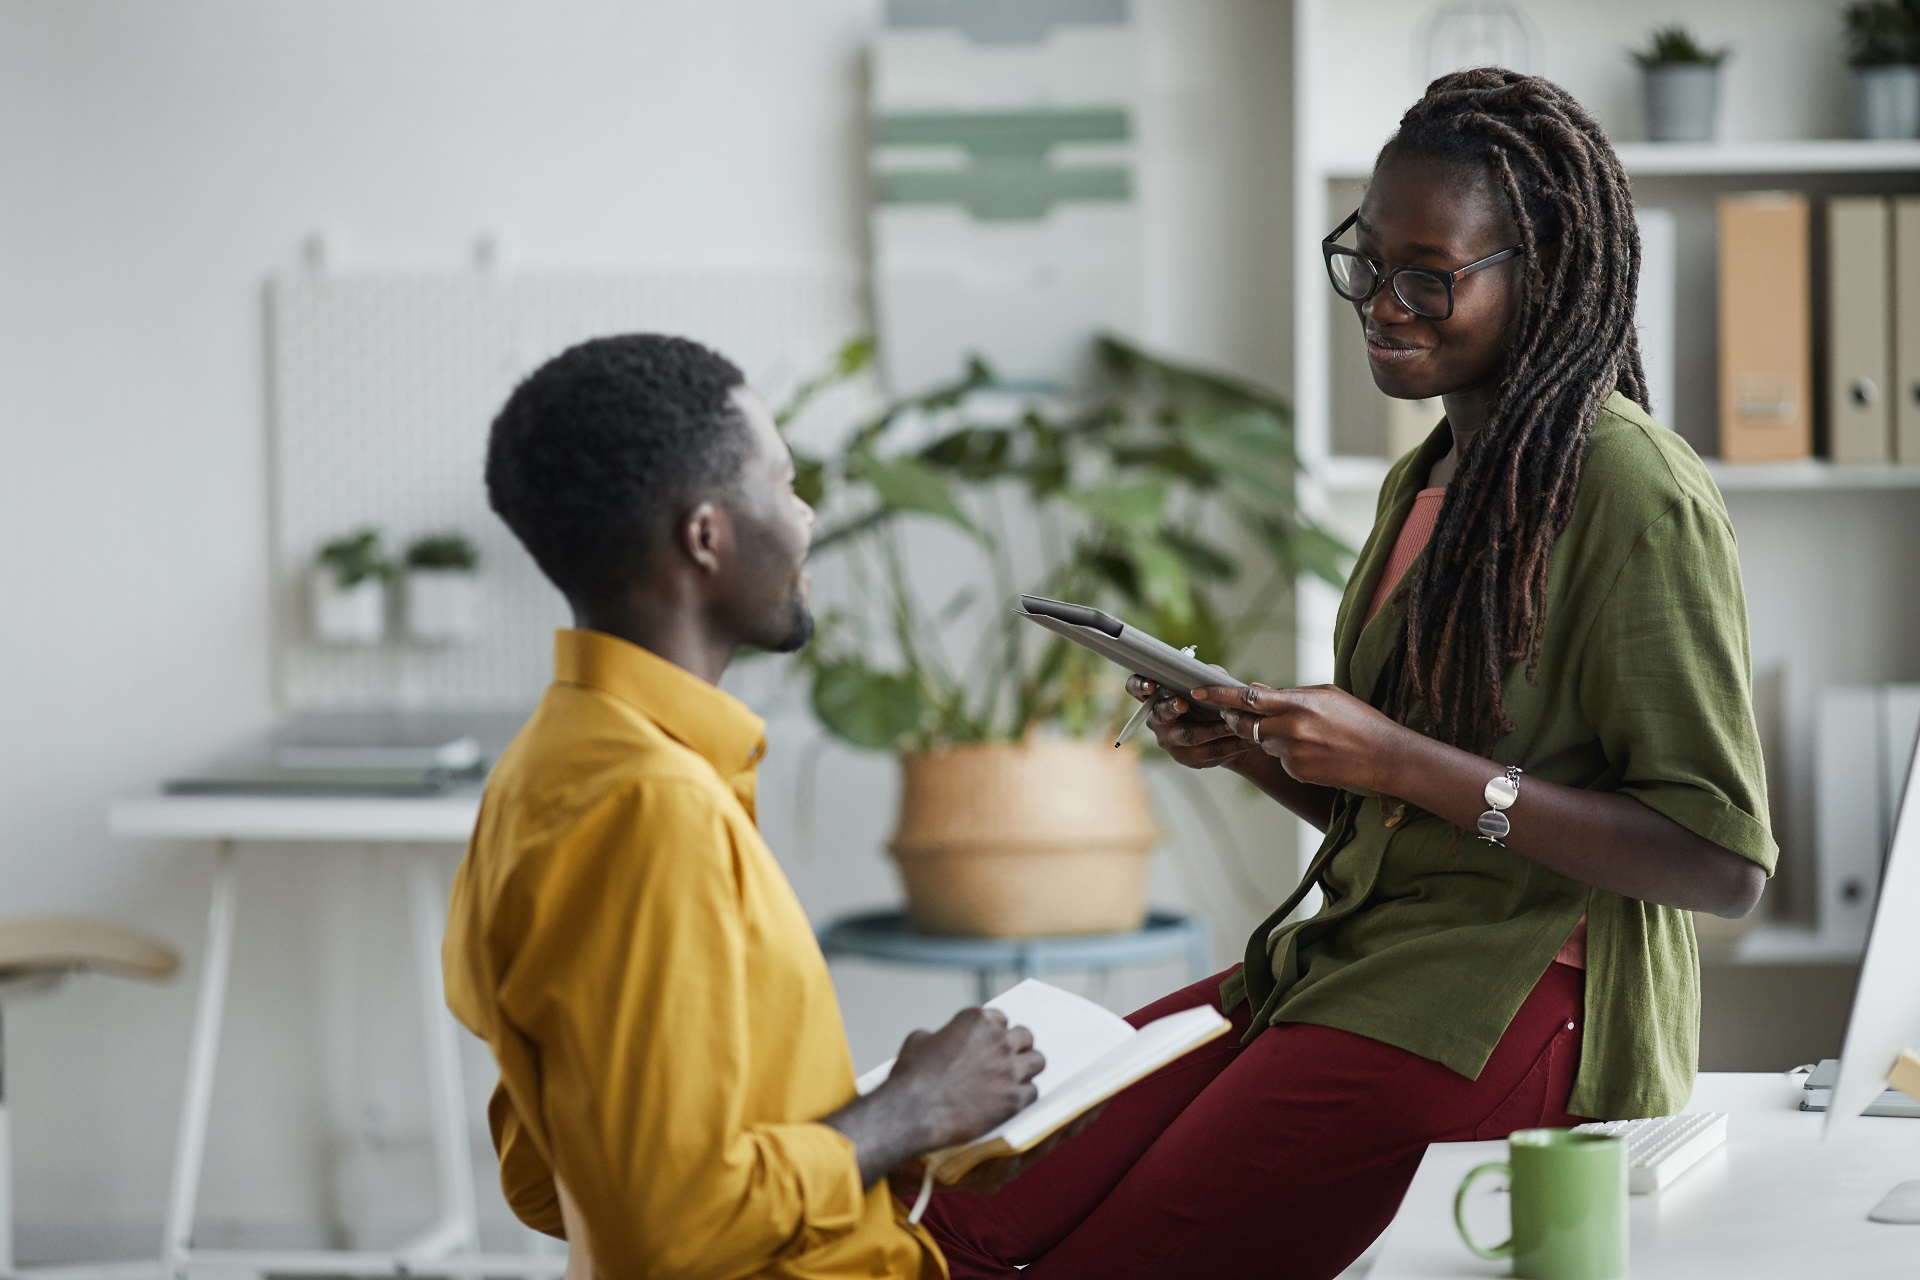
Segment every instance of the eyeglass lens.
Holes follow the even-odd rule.
[[[1446,317],[1451,309],[1447,282],[1437,274],[1417,269],[1398,271],[1393,277],[1393,292],[1400,302],[1414,313],[1432,318]],[[1379,284],[1379,270],[1368,258],[1349,252],[1331,254],[1329,265],[1334,287],[1343,297],[1353,301],[1363,300],[1372,294]]]

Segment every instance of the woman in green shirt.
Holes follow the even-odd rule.
[[[1396,398],[1441,397],[1446,415],[1428,441],[1392,467],[1337,618],[1335,684],[1309,689],[1201,689],[1170,697],[1136,679],[1135,696],[1161,698],[1149,723],[1181,765],[1230,768],[1327,834],[1301,885],[1249,939],[1244,966],[1139,1011],[1139,1021],[1207,1000],[1234,1017],[1240,1040],[1198,1052],[1117,1099],[1085,1135],[993,1199],[951,1198],[928,1215],[956,1276],[1141,1276],[1334,1276],[1386,1225],[1428,1142],[1501,1136],[1517,1127],[1669,1113],[1685,1105],[1696,1064],[1699,990],[1691,911],[1738,917],[1751,910],[1775,861],[1751,702],[1745,609],[1732,533],[1718,492],[1687,444],[1650,420],[1633,326],[1639,250],[1626,176],[1597,123],[1555,84],[1484,68],[1437,79],[1383,150],[1360,209],[1326,240],[1329,278],[1354,308],[1377,386]],[[1285,922],[1313,886],[1325,897],[1310,919]],[[1187,717],[1194,701],[1220,709],[1220,721]]]

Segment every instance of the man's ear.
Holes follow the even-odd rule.
[[[702,501],[686,514],[677,531],[680,548],[696,566],[709,575],[717,574],[732,550],[732,532],[730,519],[724,509],[712,501]]]

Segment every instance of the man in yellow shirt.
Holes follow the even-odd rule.
[[[1028,1033],[988,1010],[966,1010],[940,1031],[909,1036],[889,1082],[860,1099],[829,974],[801,907],[755,826],[755,767],[764,750],[763,721],[715,685],[739,645],[790,652],[810,636],[805,560],[813,514],[793,491],[794,465],[766,407],[725,359],[687,340],[638,335],[585,342],[550,361],[516,389],[494,424],[486,463],[490,502],[571,604],[578,628],[557,634],[554,684],[494,769],[454,891],[444,955],[449,1007],[492,1047],[501,1075],[489,1112],[508,1202],[529,1226],[563,1236],[559,1185],[576,1201],[599,1273],[606,1277],[932,1277],[946,1274],[938,1249],[894,1201],[885,1176],[923,1153],[980,1135],[1032,1100],[1041,1060]]]

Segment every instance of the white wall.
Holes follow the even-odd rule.
[[[334,232],[346,265],[455,266],[482,230],[502,229],[514,261],[530,265],[857,265],[863,253],[862,46],[872,0],[577,0],[470,5],[449,0],[0,1],[0,601],[0,915],[60,911],[117,916],[175,940],[188,958],[184,979],[157,990],[98,978],[7,1015],[24,1255],[149,1249],[157,1242],[210,862],[204,847],[113,842],[104,834],[104,806],[269,721],[262,285],[317,227]],[[288,849],[243,852],[239,952],[201,1216],[202,1240],[306,1242],[392,1236],[427,1209],[426,1156],[397,866],[379,851]],[[1287,4],[1282,0],[1141,0],[1147,55],[1143,142],[1150,340],[1285,386],[1289,372]],[[814,861],[795,860],[794,781],[805,722],[771,704],[775,717],[766,824],[814,915],[893,895],[880,853],[894,785],[888,762],[834,751],[824,758]],[[959,982],[849,967],[842,976],[856,1056],[863,1062],[963,998]],[[1240,900],[1212,860],[1193,855],[1159,873],[1163,900],[1198,901],[1217,915],[1223,956],[1267,903]],[[1218,786],[1265,891],[1283,889],[1292,863],[1286,831],[1235,790]],[[1113,992],[1119,1004],[1179,978],[1159,972]]]

